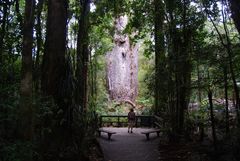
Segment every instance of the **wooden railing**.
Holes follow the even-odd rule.
[[[122,127],[127,126],[128,121],[127,116],[128,115],[102,115],[101,117],[100,115],[99,121],[100,127],[107,126],[111,126]],[[140,127],[144,126],[146,127],[150,127],[154,126],[154,118],[153,116],[145,115],[138,115],[137,117],[136,115],[135,126],[136,127]]]

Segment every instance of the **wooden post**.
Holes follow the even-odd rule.
[[[120,118],[121,117],[117,116],[118,120],[118,127],[120,127]]]
[[[99,122],[101,128],[102,126],[102,116],[100,116],[100,124]]]
[[[138,126],[137,125],[138,121],[138,117],[136,115],[135,124],[136,129]]]

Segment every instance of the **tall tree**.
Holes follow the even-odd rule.
[[[185,129],[184,123],[185,121],[185,111],[187,110],[190,97],[191,75],[192,68],[191,59],[193,41],[192,41],[199,29],[203,23],[202,19],[197,10],[196,6],[193,5],[190,0],[186,0],[182,1],[178,0],[174,0],[172,1],[164,1],[166,5],[166,36],[164,37],[167,53],[166,55],[167,59],[167,64],[165,69],[167,69],[167,92],[167,101],[168,105],[167,105],[169,112],[171,121],[172,139],[177,141],[182,136]]]
[[[229,30],[227,24],[228,20],[227,17],[227,13],[226,9],[227,5],[225,0],[222,0],[221,16],[223,20],[222,23],[224,30],[224,34],[222,34],[220,30],[214,20],[214,15],[211,15],[212,12],[208,9],[206,4],[203,4],[205,8],[207,15],[210,20],[216,31],[220,41],[222,45],[225,49],[226,50],[229,68],[229,70],[232,81],[235,97],[236,104],[235,104],[237,116],[238,124],[239,122],[240,117],[239,114],[240,102],[239,89],[237,85],[237,78],[235,70],[234,71],[235,67],[234,58],[235,54],[233,51],[232,39],[231,41],[230,36]]]
[[[20,111],[20,125],[19,130],[21,131],[20,133],[22,138],[27,140],[31,140],[32,136],[33,129],[32,120],[33,116],[32,101],[32,59],[33,39],[33,29],[34,19],[35,1],[33,0],[25,0],[25,13],[24,18],[23,35],[23,39],[22,60],[22,67],[21,72],[22,72],[20,92],[21,98]]]
[[[216,150],[217,146],[217,137],[216,135],[215,122],[213,105],[212,92],[210,88],[208,91],[208,97],[210,109],[210,118],[211,122],[212,134],[213,142],[215,150]]]
[[[240,4],[238,0],[228,0],[230,3],[230,7],[232,15],[232,17],[234,21],[236,27],[240,35],[240,15],[239,17],[240,13]]]
[[[39,87],[40,83],[39,85],[40,73],[40,54],[41,54],[43,50],[43,46],[42,31],[42,22],[41,18],[42,12],[44,1],[45,0],[39,0],[36,8],[37,8],[36,14],[37,24],[35,25],[36,31],[36,42],[37,40],[36,45],[37,49],[36,54],[36,58],[34,64],[34,75],[33,79],[34,77],[35,86],[35,90],[38,91]]]
[[[166,106],[167,102],[166,95],[166,88],[165,90],[166,84],[165,85],[166,80],[164,75],[165,65],[165,55],[164,36],[164,14],[165,14],[163,1],[161,0],[156,0],[154,1],[155,7],[155,15],[154,22],[155,42],[155,88],[155,105],[156,111],[161,110],[161,108],[167,107]]]
[[[77,60],[76,79],[76,81],[75,102],[80,106],[82,110],[86,110],[87,104],[87,87],[88,71],[89,51],[89,40],[88,36],[89,26],[89,22],[90,4],[90,0],[82,0],[80,5],[81,9],[81,15],[79,21],[79,25],[77,43]]]
[[[137,96],[138,90],[138,83],[137,79],[138,73],[138,52],[139,44],[131,45],[131,40],[130,42],[129,34],[123,33],[128,23],[128,16],[116,15],[114,22],[115,27],[114,38],[114,46],[112,50],[106,54],[107,68],[107,75],[108,89],[111,99],[116,101],[123,102],[135,102]]]
[[[48,0],[48,10],[46,38],[42,66],[42,72],[41,85],[42,91],[45,95],[53,97],[58,105],[62,106],[63,97],[64,93],[62,93],[63,82],[66,71],[66,62],[65,58],[66,48],[67,21],[67,10],[68,4],[67,0]]]
[[[225,103],[225,114],[226,130],[226,134],[229,134],[229,129],[230,131],[229,126],[229,111],[228,107],[229,109],[229,105],[228,101],[229,103],[228,96],[228,72],[227,74],[228,68],[226,66],[228,65],[224,65],[223,69],[224,79],[224,87]]]
[[[177,102],[178,106],[177,115],[178,113],[177,120],[178,124],[177,129],[178,133],[181,135],[184,129],[184,120],[185,112],[188,106],[189,100],[189,93],[190,95],[189,87],[191,84],[191,64],[190,59],[191,49],[192,29],[192,28],[188,26],[188,22],[190,18],[189,11],[190,1],[188,0],[184,0],[182,6],[182,37],[183,38],[179,39],[181,43],[180,42],[181,47],[179,46],[180,51],[178,56],[179,60],[180,63],[177,63],[176,69],[177,79],[176,77],[177,85]]]
[[[1,4],[3,5],[2,10],[4,11],[1,13],[2,15],[1,27],[0,30],[1,28],[0,33],[0,38],[1,36],[0,43],[0,65],[2,65],[3,59],[3,55],[2,57],[3,51],[3,45],[6,29],[7,18],[8,10],[8,4],[6,3]]]
[[[55,118],[54,118],[56,123],[52,130],[53,135],[43,137],[43,142],[46,143],[42,145],[41,149],[43,149],[44,159],[55,160],[59,160],[59,149],[64,149],[70,141],[69,141],[71,133],[72,115],[71,101],[72,93],[71,82],[72,84],[71,75],[71,69],[69,64],[66,58],[66,40],[67,34],[68,4],[68,0],[48,0],[48,12],[46,28],[46,37],[44,49],[44,53],[42,62],[41,81],[41,86],[42,94],[52,98],[57,106],[57,109],[50,109],[54,112]],[[54,151],[50,158],[47,155],[52,147],[58,147],[58,150]]]

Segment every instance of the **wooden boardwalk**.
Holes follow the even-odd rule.
[[[149,129],[145,128],[134,128],[133,133],[129,133],[127,132],[127,128],[107,128],[105,129],[110,130],[117,133],[117,134],[112,135],[111,140],[108,140],[106,134],[102,134],[102,136],[98,138],[104,154],[104,161],[158,161],[159,159],[159,155],[158,146],[160,139],[155,133],[150,135],[150,140],[148,141],[146,140],[146,136],[140,133]]]

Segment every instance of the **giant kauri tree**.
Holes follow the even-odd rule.
[[[124,29],[125,29],[128,23],[128,16],[116,16],[114,24],[115,24],[114,43],[114,47],[111,51],[106,54],[107,66],[107,83],[110,99],[121,102],[135,102],[137,97],[138,89],[138,83],[137,79],[138,71],[138,51],[139,45],[132,45],[130,41],[129,35],[124,33]]]

